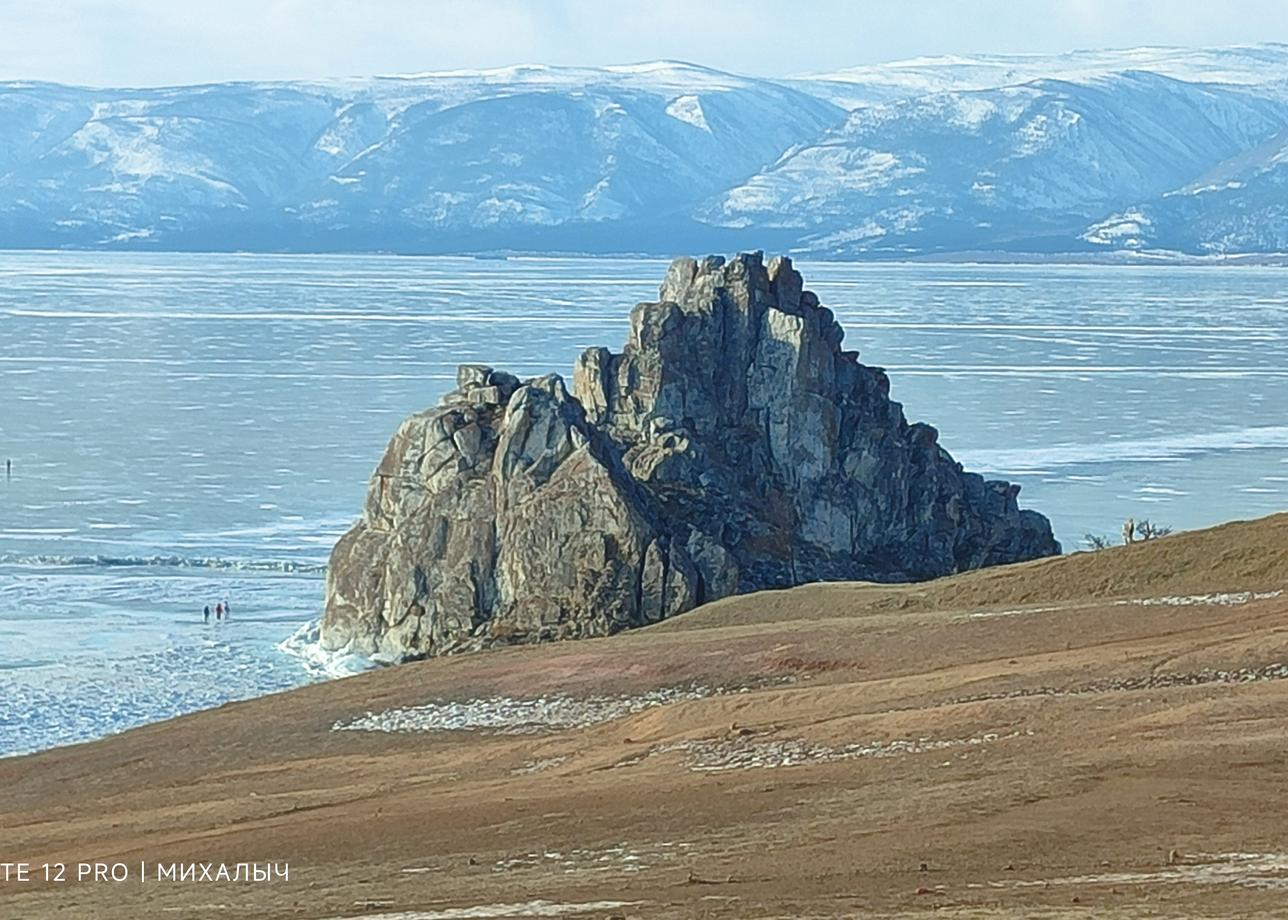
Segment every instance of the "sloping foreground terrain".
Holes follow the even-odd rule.
[[[1288,916],[1288,814],[1285,712],[1288,696],[1288,514],[1111,550],[990,569],[914,586],[831,584],[726,599],[657,626],[604,639],[516,648],[412,664],[177,719],[102,741],[0,763],[0,861],[290,862],[289,882],[0,885],[0,917],[366,918],[565,917],[713,918],[886,916],[1134,918]]]

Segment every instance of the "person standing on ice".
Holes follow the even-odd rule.
[[[217,603],[215,610],[217,620],[221,620],[223,617],[223,613],[224,611],[222,603]]]
[[[231,609],[229,602],[226,599],[223,603],[223,609],[225,621],[230,618]]]
[[[211,610],[209,605],[205,605],[203,612],[203,622],[208,624],[209,622]]]

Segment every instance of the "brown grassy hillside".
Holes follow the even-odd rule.
[[[915,586],[821,585],[726,600],[661,626],[602,640],[529,647],[417,663],[188,716],[98,742],[0,762],[0,861],[290,861],[290,881],[271,884],[0,884],[0,918],[371,918],[438,920],[472,917],[768,918],[922,916],[980,918],[1288,917],[1288,595],[1288,515],[1111,550],[980,572]],[[508,728],[398,732],[333,730],[391,710],[421,707],[402,719],[512,718]]]

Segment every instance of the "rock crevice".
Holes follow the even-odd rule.
[[[843,330],[786,259],[751,253],[734,258],[680,259],[671,264],[656,301],[634,307],[629,338],[620,354],[598,347],[582,353],[573,371],[571,395],[556,374],[527,380],[483,366],[465,365],[440,405],[403,422],[375,472],[362,518],[339,542],[331,555],[322,638],[326,646],[402,657],[441,654],[499,644],[603,635],[666,618],[729,594],[820,580],[913,580],[1059,553],[1047,519],[1017,506],[1018,486],[968,473],[940,446],[933,426],[907,423],[883,370],[860,363],[857,352],[842,350]]]

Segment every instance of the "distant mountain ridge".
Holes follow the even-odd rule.
[[[774,165],[721,195],[702,215],[710,222],[725,226],[798,228],[800,246],[837,255],[861,255],[874,249],[909,252],[969,248],[1064,250],[1102,243],[1087,230],[1101,216],[1131,202],[1150,201],[1189,186],[1194,179],[1262,144],[1288,124],[1288,104],[1249,93],[1246,87],[1198,85],[1146,73],[1132,72],[1078,82],[1044,79],[999,89],[934,94],[855,110],[842,125],[789,152]]]
[[[799,76],[788,82],[849,109],[936,93],[1001,88],[1048,78],[1077,82],[1133,71],[1146,72],[1188,82],[1266,86],[1279,83],[1278,93],[1288,92],[1288,43],[1268,43],[1256,45],[1204,48],[1149,46],[1130,49],[1080,50],[1057,54],[990,54],[925,57]]]
[[[29,82],[0,83],[0,247],[449,252],[513,250],[671,253],[679,249],[780,248],[816,257],[867,258],[977,251],[1031,254],[1166,250],[1193,255],[1288,252],[1288,44],[1207,49],[1166,48],[918,59],[776,80],[733,75],[691,64],[664,62],[597,68],[517,67],[308,82],[236,83],[142,89],[98,89]]]

